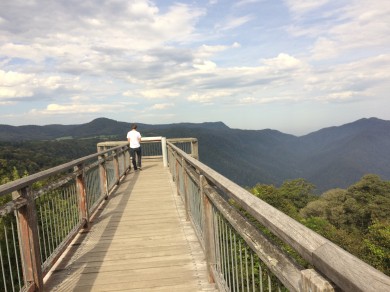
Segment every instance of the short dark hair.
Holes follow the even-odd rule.
[[[132,124],[131,129],[137,129],[137,124]]]

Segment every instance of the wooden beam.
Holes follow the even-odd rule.
[[[34,290],[43,291],[43,280],[41,264],[40,253],[38,229],[38,224],[35,203],[30,194],[30,188],[26,187],[19,191],[19,195],[27,201],[27,204],[17,210],[17,217],[20,234],[19,239],[24,272],[25,283],[34,283]]]

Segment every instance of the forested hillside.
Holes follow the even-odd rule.
[[[144,137],[151,136],[164,136],[169,138],[186,137],[193,137],[199,140],[200,160],[230,179],[243,186],[252,186],[258,183],[281,185],[287,179],[303,178],[315,184],[318,193],[337,187],[345,188],[357,181],[364,175],[368,173],[376,174],[385,179],[390,179],[390,121],[386,121],[375,118],[370,118],[337,127],[331,127],[299,137],[268,129],[260,130],[249,130],[231,129],[221,122],[193,124],[187,123],[160,125],[150,125],[138,123],[138,128]],[[107,119],[101,118],[82,125],[67,125],[29,126],[13,127],[5,125],[0,125],[0,141],[21,142],[25,145],[30,141],[43,140],[84,139],[94,137],[89,148],[94,153],[95,147],[94,142],[100,140],[124,140],[131,124]]]
[[[259,184],[249,190],[257,197],[267,202],[338,245],[390,276],[390,181],[385,181],[375,175],[366,175],[362,179],[345,189],[331,189],[319,196],[314,195],[313,190],[314,186],[310,182],[300,179],[286,181],[278,188],[272,185]],[[286,251],[291,252],[287,247]]]
[[[70,161],[96,152],[96,145],[100,139],[86,139],[82,140],[43,141],[9,142],[0,142],[0,174],[1,178],[0,183],[2,184],[14,178],[16,173],[21,176],[25,174],[33,174],[38,172]]]

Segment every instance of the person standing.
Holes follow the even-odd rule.
[[[142,169],[141,160],[141,156],[142,154],[140,141],[141,143],[141,135],[137,130],[137,126],[136,124],[132,124],[131,129],[127,134],[127,138],[130,146],[130,154],[132,158],[132,161],[133,167],[135,171],[140,170]],[[137,159],[136,161],[136,157],[137,155]]]

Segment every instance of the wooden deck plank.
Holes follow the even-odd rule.
[[[213,285],[208,284],[206,268],[203,252],[193,230],[185,220],[182,199],[177,196],[175,188],[167,169],[163,167],[161,162],[155,161],[145,161],[143,171],[130,173],[94,219],[90,231],[82,234],[72,244],[66,253],[47,278],[45,285],[45,290],[50,291],[216,291]]]

